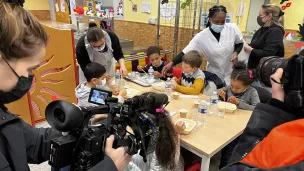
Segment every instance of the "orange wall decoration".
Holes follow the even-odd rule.
[[[49,36],[49,42],[46,51],[46,55],[44,59],[39,68],[34,71],[35,78],[34,78],[32,86],[27,96],[24,97],[18,101],[8,105],[9,110],[23,118],[27,119],[26,122],[33,124],[45,119],[45,109],[48,104],[52,101],[52,97],[56,96],[60,100],[64,100],[73,103],[77,103],[77,99],[75,96],[75,88],[77,84],[76,77],[77,79],[76,70],[76,61],[74,51],[74,41],[73,34],[71,30],[62,30],[50,27],[44,26]],[[20,110],[20,107],[25,108]],[[28,116],[30,110],[30,117]],[[30,122],[28,118],[32,119]]]

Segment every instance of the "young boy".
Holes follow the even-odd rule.
[[[182,63],[182,69],[183,71],[181,79],[174,78],[172,79],[172,83],[173,89],[181,93],[191,95],[197,95],[204,91],[204,81],[205,77],[204,73],[200,70],[200,67],[202,63],[202,58],[198,51],[191,51],[184,55]]]
[[[107,75],[106,70],[101,64],[97,63],[91,62],[86,67],[84,71],[84,75],[87,81],[82,83],[78,85],[75,90],[76,94],[76,96],[78,99],[78,106],[84,107],[97,106],[97,105],[88,102],[89,95],[92,87],[93,88],[105,89]],[[127,91],[123,90],[121,91],[113,91],[113,95],[118,95],[118,101],[122,104],[124,100],[123,96],[125,96]]]
[[[172,71],[170,71],[164,76],[162,75],[162,71],[163,67],[168,63],[163,61],[162,62],[162,57],[160,55],[160,51],[159,47],[155,46],[151,46],[147,49],[146,53],[148,57],[149,61],[149,62],[144,68],[141,66],[137,66],[138,71],[145,71],[147,73],[151,65],[153,68],[154,72],[154,76],[158,78],[161,78],[162,80],[166,80],[166,77],[170,77],[172,75]]]

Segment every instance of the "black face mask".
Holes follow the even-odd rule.
[[[0,91],[0,104],[7,104],[16,101],[20,99],[28,92],[31,87],[34,76],[25,77],[21,76],[23,77],[19,77],[18,81],[16,85],[10,92],[6,92]]]
[[[0,91],[0,104],[7,104],[16,101],[20,99],[28,92],[31,87],[34,76],[32,75],[31,74],[28,78],[23,76],[19,76],[6,60],[3,58],[8,65],[14,73],[18,78],[17,84],[16,85],[10,92],[6,92]]]
[[[258,16],[257,17],[257,22],[262,28],[265,24],[266,23],[262,21],[262,17]]]

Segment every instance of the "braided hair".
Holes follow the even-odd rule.
[[[210,22],[210,18],[212,18],[216,13],[221,12],[225,12],[223,13],[227,14],[227,11],[225,6],[221,5],[214,5],[213,7],[209,9],[208,22],[206,27],[209,27],[211,25]]]

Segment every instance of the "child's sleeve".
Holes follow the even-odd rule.
[[[241,100],[240,101],[239,106],[238,104],[238,108],[242,109],[249,110],[253,111],[257,104],[261,102],[260,101],[258,94],[256,90],[254,90],[253,92],[252,90],[250,97],[251,97],[250,100],[250,105],[248,102]]]
[[[200,93],[204,88],[204,80],[201,78],[196,78],[192,86],[190,87],[180,85],[180,84],[176,86],[176,90],[181,93],[189,95],[199,95]]]
[[[176,81],[178,85],[181,85],[181,78],[178,78],[180,79],[176,79],[178,80]]]

